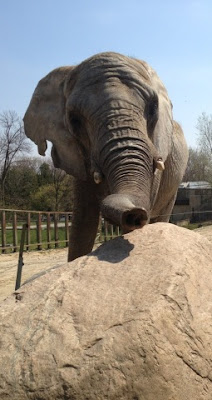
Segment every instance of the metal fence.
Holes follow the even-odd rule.
[[[48,212],[4,209],[0,209],[1,223],[1,227],[0,231],[1,235],[0,249],[0,253],[16,252],[20,249],[21,239],[21,233],[24,226],[25,230],[25,243],[24,250],[38,250],[64,247],[68,247],[69,237],[69,229],[72,219],[72,212]],[[101,243],[114,237],[120,235],[120,231],[119,227],[115,227],[103,219],[101,217],[95,243]]]
[[[64,247],[68,247],[69,237],[69,229],[72,219],[72,212],[48,212],[5,209],[0,209],[0,254],[19,251],[21,243],[21,236],[23,227],[25,231],[24,246],[24,251],[48,249]],[[171,214],[170,222],[180,225],[187,225],[197,223],[203,223],[212,224],[212,210],[193,211],[177,213]],[[120,235],[121,231],[119,227],[110,224],[102,218],[100,218],[98,231],[96,238],[96,244],[103,242]]]

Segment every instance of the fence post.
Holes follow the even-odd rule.
[[[104,241],[107,241],[108,239],[108,223],[105,219],[104,222],[104,232],[105,238],[104,236]]]
[[[47,216],[47,248],[50,249],[51,247],[51,243],[50,245],[51,239],[51,222],[50,213],[48,213]]]
[[[68,246],[69,238],[69,226],[68,222],[69,216],[68,214],[65,214],[65,239],[66,247]]]
[[[114,236],[114,228],[112,224],[110,225],[111,227],[111,240]]]
[[[41,241],[42,243],[41,232],[41,213],[38,213],[37,224],[37,240],[38,244],[37,247],[38,250],[42,250],[42,246]]]
[[[27,237],[26,244],[27,242],[26,250],[29,251],[30,249],[30,238],[31,240],[30,236],[31,222],[31,214],[29,211],[27,214]]]
[[[17,214],[15,211],[13,214],[13,252],[16,252],[17,250]]]
[[[116,226],[115,230],[116,236],[119,236],[120,234],[120,230],[119,226]]]
[[[7,251],[5,250],[6,244],[6,216],[5,211],[2,211],[1,225],[2,229],[2,253],[4,253]]]
[[[58,248],[58,215],[56,212],[54,215],[54,233],[55,239],[54,237],[55,241],[55,248]]]
[[[102,234],[103,226],[102,220],[102,216],[100,213],[99,221],[98,230],[99,234],[99,238],[98,242],[101,243],[103,240],[103,232]]]
[[[23,224],[21,238],[19,254],[18,266],[17,273],[15,289],[15,291],[19,289],[21,285],[21,282],[22,268],[24,264],[23,261],[23,254],[24,246],[25,236],[25,232],[27,228],[27,224]]]

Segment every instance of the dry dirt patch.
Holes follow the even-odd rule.
[[[42,271],[44,271],[54,266],[58,266],[63,264],[67,262],[67,256],[68,252],[67,248],[65,249],[52,250],[44,251],[28,252],[24,253],[24,264],[22,274],[22,283],[36,274]],[[8,254],[0,255],[0,302],[4,299],[9,295],[14,292],[15,286],[16,277],[18,261],[18,253],[14,253],[12,254]],[[205,226],[207,227],[200,227],[194,231],[206,237],[212,242],[212,226]]]
[[[58,266],[63,264],[67,262],[67,258],[68,252],[67,248],[65,249],[59,249],[55,250],[26,252],[23,256],[24,262],[22,273],[22,283],[33,276],[33,275],[46,270],[51,267],[58,265]],[[18,253],[14,253],[10,254],[4,254],[0,255],[0,301],[15,291],[15,284],[17,271],[18,259],[19,256]]]

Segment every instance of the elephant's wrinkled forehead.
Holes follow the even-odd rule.
[[[128,102],[132,104],[138,105],[140,101],[150,97],[152,94],[152,90],[149,84],[150,79],[150,75],[146,67],[146,64],[123,56],[112,53],[104,53],[93,57],[85,61],[77,67],[75,69],[69,80],[67,80],[65,94],[67,100],[66,107],[69,109],[76,109],[84,113],[88,117],[103,105],[114,100]]]
[[[150,78],[148,68],[146,63],[123,56],[116,53],[104,53],[94,56],[80,64],[78,67],[80,79],[85,84],[93,83],[97,78],[100,80],[116,77],[122,80],[128,79],[142,81],[148,84],[150,83]]]
[[[133,82],[139,85],[142,83],[150,84],[150,76],[147,64],[141,61],[136,60],[114,53],[103,53],[96,56],[90,58],[79,65],[75,70],[75,74],[76,78],[75,85],[78,84],[84,88],[110,80],[118,79],[126,84],[129,84]]]
[[[108,100],[117,99],[128,99],[134,95],[143,97],[148,97],[151,95],[150,80],[150,75],[147,64],[115,53],[104,53],[93,57],[85,61],[77,67],[66,84],[66,95],[69,105],[74,104],[81,104],[90,103],[95,107]]]

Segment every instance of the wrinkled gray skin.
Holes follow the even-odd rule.
[[[70,232],[69,261],[88,253],[92,249],[97,230],[100,210],[107,220],[122,227],[125,233],[141,227],[148,222],[164,221],[168,222],[174,203],[178,186],[181,181],[187,163],[188,151],[181,128],[172,118],[172,106],[165,88],[155,72],[147,63],[115,53],[102,53],[91,57],[76,67],[62,67],[52,71],[38,83],[24,118],[25,132],[38,146],[38,150],[41,155],[45,154],[47,140],[52,142],[52,158],[55,166],[64,170],[75,177],[75,196],[72,227]],[[161,158],[165,166],[164,172],[157,168],[161,166]]]

